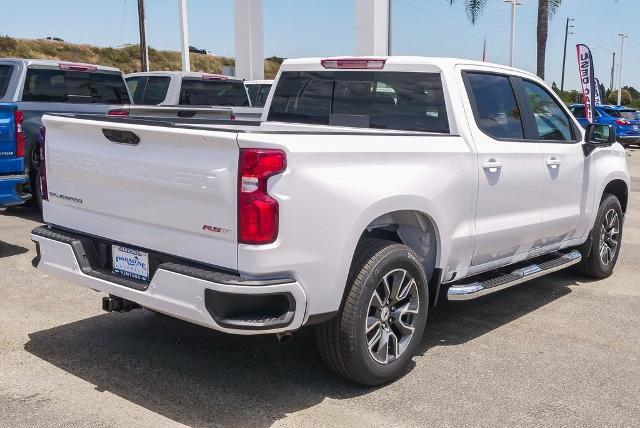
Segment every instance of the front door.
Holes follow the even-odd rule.
[[[547,89],[535,82],[522,79],[522,87],[526,100],[527,110],[532,128],[530,131],[539,142],[543,155],[544,179],[542,185],[543,197],[541,208],[541,229],[543,246],[558,244],[564,241],[582,237],[589,229],[587,210],[592,205],[589,189],[593,190],[594,186],[588,186],[590,175],[594,173],[590,159],[585,157],[581,142],[581,135],[566,110],[555,97],[551,95]]]

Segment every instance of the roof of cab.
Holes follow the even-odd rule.
[[[202,72],[194,72],[172,71],[150,71],[148,72],[136,72],[125,75],[125,78],[139,76],[176,76],[180,78],[189,77],[197,78],[201,78],[204,76],[218,77],[223,79],[228,80],[242,81],[244,79],[237,78],[232,76],[228,76],[219,74]]]
[[[458,65],[483,67],[484,68],[498,69],[518,73],[525,74],[537,80],[539,80],[534,74],[521,69],[515,68],[500,64],[465,59],[446,57],[399,56],[340,56],[338,57],[312,58],[286,59],[283,63],[281,69],[286,71],[288,69],[290,70],[302,68],[311,69],[323,69],[320,61],[345,59],[352,60],[364,59],[373,60],[385,60],[385,65],[400,66],[424,65],[431,66],[442,70],[446,69],[450,69]]]
[[[17,58],[10,57],[6,58],[0,58],[0,62],[6,62],[21,63],[25,66],[36,66],[53,67],[58,68],[62,64],[71,64],[75,65],[95,67],[98,71],[109,71],[121,73],[121,70],[115,67],[112,67],[94,64],[77,62],[46,59],[39,59]]]

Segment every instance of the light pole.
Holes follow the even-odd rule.
[[[574,21],[574,19],[568,17],[566,21],[565,35],[564,46],[563,56],[561,84],[561,89],[560,87],[561,93],[562,93],[564,89],[565,71],[566,65],[566,57],[567,47],[568,35],[574,33],[570,32],[569,33],[569,28],[573,28],[575,26],[571,25],[570,26],[570,21]]]
[[[185,0],[178,0],[180,24],[181,38],[181,49],[182,71],[185,72],[189,72],[190,70],[189,46],[188,37],[187,5]]]
[[[625,38],[629,38],[628,37],[625,33],[621,33],[617,34],[621,37],[620,60],[620,67],[618,79],[618,87],[619,85],[618,94],[618,101],[617,105],[621,106],[622,96],[622,92],[623,70],[624,48],[624,44]]]
[[[516,6],[523,4],[518,0],[504,0],[505,3],[511,3],[511,26],[510,43],[510,47],[509,66],[513,66],[514,60],[515,35],[516,10]]]

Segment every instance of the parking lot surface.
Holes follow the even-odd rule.
[[[0,426],[111,426],[115,425],[160,426],[382,426],[640,426],[640,214],[640,150],[627,153],[633,184],[621,255],[614,276],[602,281],[586,281],[572,271],[560,272],[475,301],[451,304],[433,309],[421,350],[408,375],[382,388],[365,388],[348,383],[326,369],[316,351],[313,330],[297,332],[292,342],[281,345],[272,337],[234,337],[142,310],[121,314],[101,312],[101,295],[40,273],[30,265],[35,253],[28,232],[39,224],[37,213],[28,208],[13,208],[0,213]]]

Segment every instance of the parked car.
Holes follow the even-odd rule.
[[[215,106],[230,107],[234,111],[234,115],[237,120],[259,120],[262,114],[262,108],[252,106],[242,80],[227,76],[206,73],[165,71],[157,72],[143,72],[129,74],[125,76],[134,104],[151,105],[166,105]]]
[[[0,102],[16,103],[23,121],[21,125],[26,140],[24,152],[24,169],[21,173],[27,174],[30,178],[18,192],[21,196],[38,191],[37,177],[39,154],[38,144],[42,115],[46,113],[70,113],[79,112],[97,114],[105,114],[115,106],[131,103],[121,71],[116,68],[87,64],[72,63],[49,60],[41,60],[10,58],[0,58]]]
[[[274,80],[251,80],[249,81],[245,81],[244,83],[247,89],[252,106],[259,107],[264,107],[272,85]]]
[[[209,55],[215,56],[213,52],[204,49],[200,49],[193,46],[189,46],[189,52],[193,53]]]
[[[589,124],[585,134],[559,98],[536,75],[504,66],[463,60],[413,57],[364,58],[292,59],[283,63],[261,123],[241,125],[195,124],[177,119],[140,122],[126,117],[46,116],[45,161],[43,165],[44,219],[47,224],[32,231],[38,255],[33,265],[44,272],[105,293],[103,310],[125,311],[141,306],[226,333],[246,335],[276,333],[282,340],[303,326],[316,325],[320,352],[333,371],[362,384],[378,385],[395,379],[406,370],[423,337],[428,311],[439,300],[471,300],[575,264],[592,279],[611,275],[619,253],[630,182],[623,146],[616,143],[613,126]]]
[[[30,199],[30,195],[22,192],[22,187],[30,180],[24,172],[25,137],[22,131],[23,114],[15,103],[0,103],[0,208],[12,205],[18,205]],[[0,79],[0,93],[3,89],[3,83],[7,84]]]
[[[640,117],[634,109],[622,106],[606,105],[597,105],[595,108],[594,123],[611,125],[615,127],[618,140],[623,146],[640,143]],[[584,104],[572,104],[569,109],[578,120],[580,124],[584,127],[589,123],[585,116],[585,109]]]

